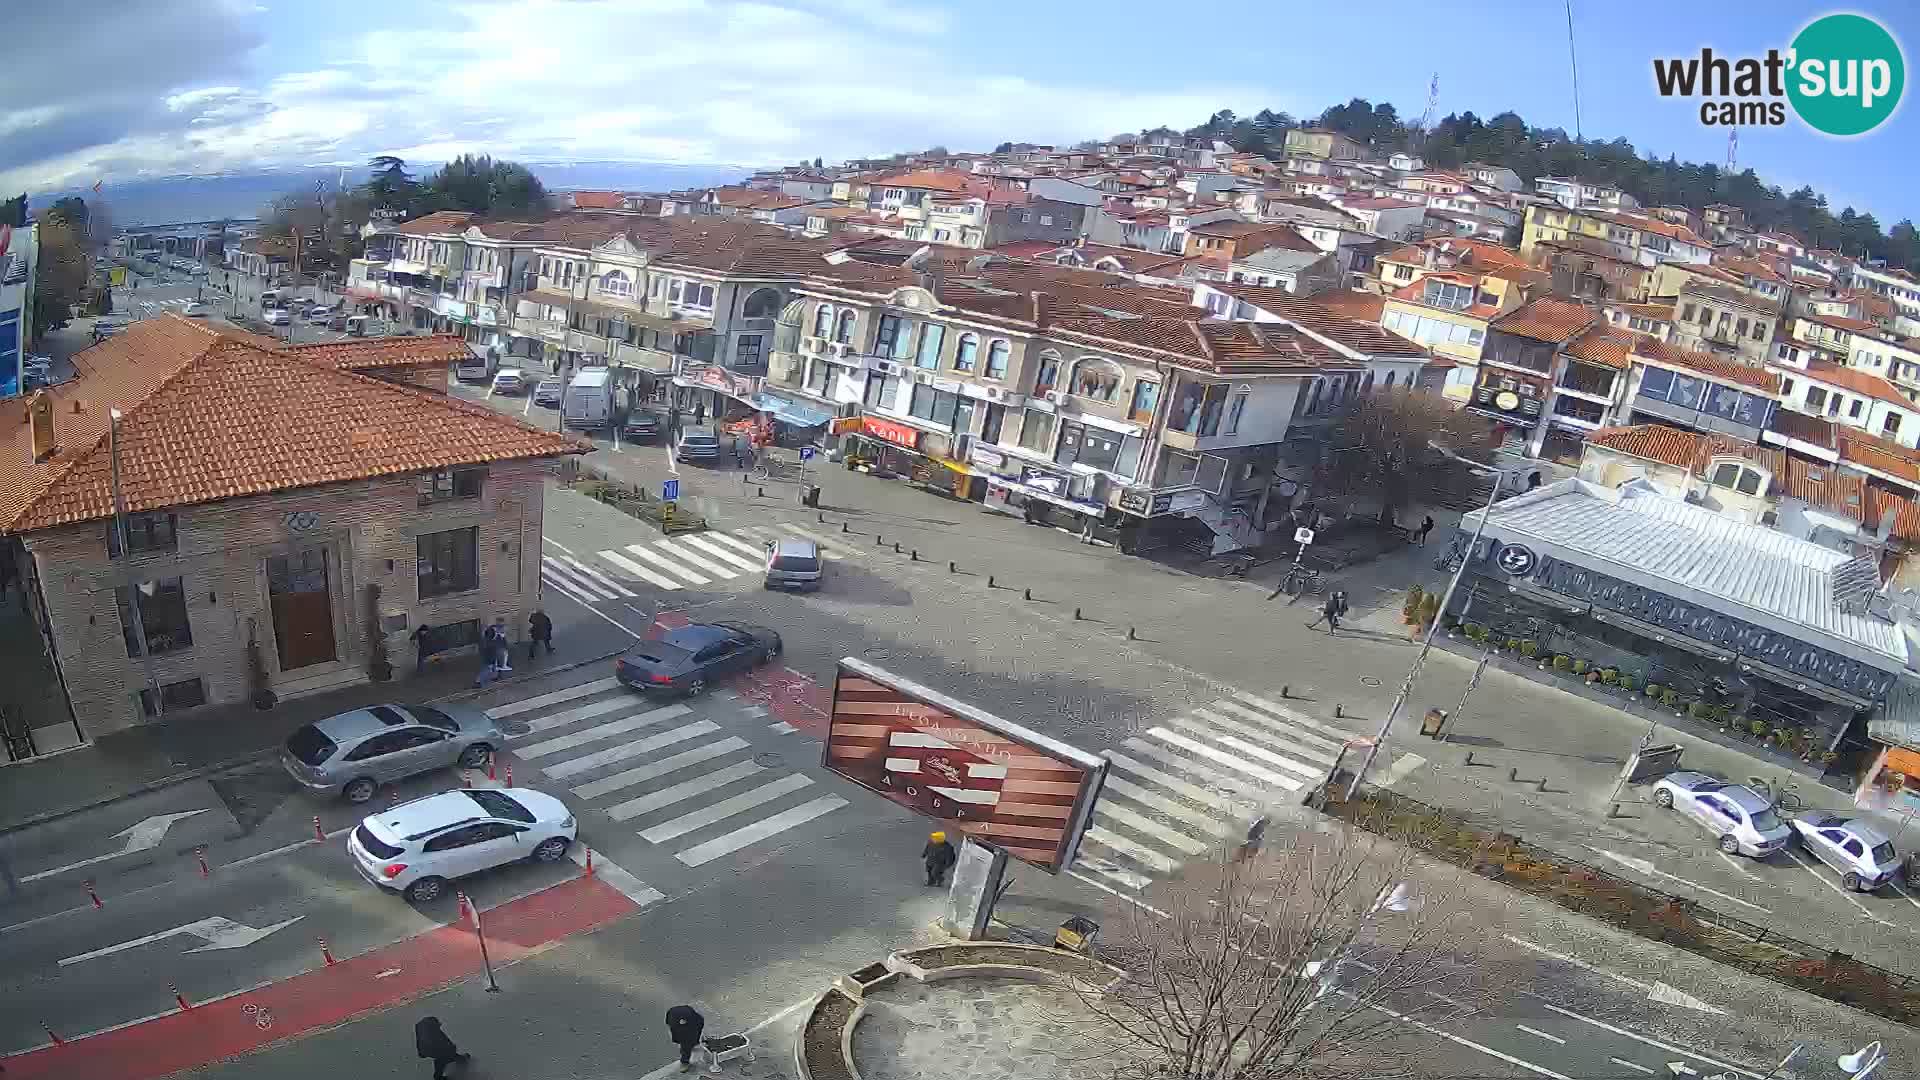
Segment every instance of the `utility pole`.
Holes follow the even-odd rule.
[[[1576,125],[1576,142],[1582,141],[1580,102],[1572,7],[1572,0],[1565,0],[1569,51],[1570,68],[1572,80],[1573,101]]]

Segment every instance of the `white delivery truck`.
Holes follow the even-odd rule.
[[[499,355],[496,349],[469,342],[467,355],[460,357],[455,366],[455,376],[458,381],[484,383],[490,381],[499,368]]]
[[[605,367],[584,367],[575,373],[563,392],[561,411],[563,427],[571,429],[611,429],[614,421],[616,388],[609,369]]]

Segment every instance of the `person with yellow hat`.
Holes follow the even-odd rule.
[[[935,831],[930,834],[929,841],[923,850],[922,856],[925,867],[928,887],[944,886],[946,877],[957,861],[957,851],[948,841],[945,831]]]

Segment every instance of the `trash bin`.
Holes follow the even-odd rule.
[[[1420,729],[1420,734],[1431,738],[1439,736],[1447,719],[1447,711],[1437,708],[1430,708],[1424,715]]]
[[[1093,943],[1099,931],[1099,924],[1088,918],[1076,915],[1068,918],[1058,929],[1054,943],[1055,948],[1069,951],[1082,952]]]

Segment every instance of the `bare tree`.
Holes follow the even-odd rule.
[[[1274,851],[1243,859],[1233,855],[1186,878],[1163,914],[1132,907],[1097,947],[1101,958],[1127,973],[1112,986],[1077,991],[1090,1018],[1068,1022],[1119,1076],[1147,1080],[1275,1080],[1414,1076],[1443,1037],[1432,1026],[1487,1007],[1519,976],[1501,933],[1505,913],[1473,876],[1422,863],[1410,847],[1369,831],[1331,822],[1290,834]]]
[[[1313,481],[1316,494],[1336,498],[1378,498],[1387,511],[1398,510],[1414,503],[1436,503],[1458,496],[1468,485],[1470,472],[1432,448],[1437,443],[1462,456],[1481,459],[1496,444],[1491,424],[1462,410],[1435,392],[1397,387],[1361,393],[1347,399],[1328,434],[1327,449]]]

